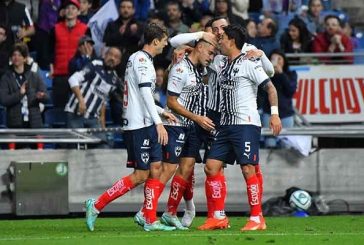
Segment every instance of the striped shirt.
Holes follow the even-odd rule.
[[[210,67],[208,68],[209,78],[208,84],[209,86],[209,97],[207,107],[208,105],[208,109],[219,112],[221,111],[220,104],[221,93],[220,89],[220,85],[217,79],[218,74],[217,74],[215,70]],[[268,59],[265,63],[263,63],[264,59],[258,59],[255,61],[261,61],[264,69],[267,74],[272,74],[270,73],[274,72],[273,67]],[[241,52],[244,56],[248,51],[257,49],[254,45],[246,43],[245,43],[242,48]],[[222,67],[226,65],[227,59],[223,59],[219,61],[221,63],[218,65]],[[265,64],[268,63],[269,61],[269,64]]]
[[[245,54],[241,54],[233,60],[229,62],[226,56],[219,55],[215,57],[214,62],[212,66],[218,74],[218,79],[221,89],[220,93],[221,97],[220,105],[221,111],[221,125],[236,125],[247,124],[261,126],[259,114],[257,108],[257,91],[259,85],[269,81],[269,78],[263,69],[260,61],[246,59]]]
[[[103,105],[110,95],[113,92],[120,88],[121,82],[114,70],[106,70],[104,64],[102,60],[94,60],[88,64],[80,71],[73,74],[69,79],[70,83],[79,84],[81,93],[85,101],[86,105],[86,111],[83,118],[98,118],[100,114],[100,111]],[[65,107],[65,112],[78,113],[79,101],[75,95],[73,93]]]
[[[202,77],[198,69],[192,63],[186,55],[181,61],[173,66],[169,74],[168,80],[168,84],[167,88],[169,96],[177,96],[177,102],[184,107],[187,111],[195,112],[195,110],[199,100],[203,83],[202,82]],[[187,126],[192,124],[192,121],[176,113],[172,112],[177,118],[178,122],[173,125],[180,126]]]

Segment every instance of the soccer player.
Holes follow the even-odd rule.
[[[218,82],[217,75],[216,71],[207,66],[208,76],[208,85],[207,116],[212,119],[215,125],[215,132],[219,128],[221,115],[220,100],[221,95],[220,86]],[[271,62],[266,56],[263,51],[259,50],[253,45],[247,44],[249,43],[245,43],[240,51],[248,57],[257,59],[261,61],[263,69],[270,77],[274,75],[274,68]],[[174,47],[180,46],[193,41],[197,40],[203,36],[207,36],[206,32],[198,32],[192,33],[180,34],[174,37],[170,41],[171,45]],[[206,31],[212,31],[220,39],[224,32],[222,28],[228,25],[228,20],[224,17],[216,17],[206,24]],[[263,189],[263,177],[258,163],[255,167],[258,178],[260,182],[261,194]],[[213,218],[213,208],[211,203],[207,199],[208,218]],[[188,218],[188,216],[192,217],[192,212],[185,212],[184,217]],[[227,161],[233,163],[235,160],[231,154]],[[226,180],[222,181],[223,185],[222,187],[223,191],[226,191]],[[224,179],[223,169],[221,169],[221,175]],[[188,206],[194,206],[193,203],[188,203]]]
[[[160,190],[161,184],[158,178],[162,168],[161,162],[162,156],[161,146],[167,144],[168,140],[168,135],[162,123],[160,116],[161,115],[168,119],[173,120],[177,119],[172,114],[165,111],[155,105],[152,93],[155,87],[156,73],[153,64],[153,57],[161,53],[166,45],[168,36],[166,30],[156,24],[151,24],[146,27],[144,34],[145,43],[143,49],[131,55],[128,61],[125,75],[123,104],[124,134],[125,141],[127,145],[128,158],[127,167],[134,168],[133,173],[119,180],[96,200],[90,199],[86,201],[86,221],[87,227],[90,231],[94,231],[94,225],[98,214],[107,204],[126,193],[138,185],[145,182],[144,192],[145,200],[144,206],[146,222],[144,225],[144,230],[149,231],[167,231],[174,230],[176,227],[171,227],[161,224],[156,218],[157,203],[160,195]]]
[[[255,166],[259,161],[260,118],[257,109],[257,94],[258,86],[261,86],[268,94],[269,101],[272,109],[272,113],[270,125],[274,135],[278,135],[281,129],[281,123],[278,114],[278,101],[276,89],[270,80],[259,61],[249,59],[240,51],[246,41],[246,35],[245,30],[238,26],[232,25],[223,27],[224,32],[219,40],[220,50],[223,55],[216,56],[211,67],[216,71],[218,82],[221,88],[221,115],[220,126],[211,147],[205,167],[206,179],[205,185],[208,203],[209,201],[214,209],[213,217],[208,219],[199,229],[203,230],[224,229],[228,227],[228,220],[224,211],[226,192],[224,185],[225,178],[221,174],[222,163],[227,161],[230,153],[233,152],[237,162],[240,166],[247,185],[247,191],[250,208],[250,217],[246,225],[241,229],[242,231],[253,230],[262,230],[267,228],[261,211],[261,205],[259,181],[255,171]]]
[[[195,157],[200,147],[194,128],[193,122],[199,125],[209,131],[213,130],[214,126],[211,120],[205,116],[193,113],[198,102],[203,84],[201,75],[199,70],[199,66],[207,66],[213,59],[215,52],[215,45],[201,38],[189,55],[185,57],[171,68],[168,80],[168,90],[167,103],[168,107],[177,118],[177,123],[169,124],[166,128],[168,132],[169,142],[163,149],[163,170],[159,180],[165,184],[175,174],[171,184],[171,190],[168,201],[168,211],[162,215],[161,220],[166,224],[174,226],[178,229],[183,230],[188,229],[181,224],[176,215],[178,205],[188,184],[195,161]],[[143,222],[139,212],[137,215],[137,223]]]

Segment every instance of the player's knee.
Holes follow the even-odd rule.
[[[207,165],[205,165],[204,170],[205,174],[208,176],[214,176],[219,174],[220,173],[220,169],[215,168]]]
[[[253,165],[247,164],[249,165],[243,165],[241,166],[242,174],[243,174],[245,178],[249,178],[255,174],[255,167]]]

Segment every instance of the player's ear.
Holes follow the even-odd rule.
[[[156,38],[153,40],[153,45],[156,46],[158,45],[160,41]]]

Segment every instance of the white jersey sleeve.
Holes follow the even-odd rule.
[[[260,58],[262,65],[262,66],[264,70],[270,78],[274,76],[274,69],[273,65],[264,52],[263,53],[263,54],[261,58]],[[249,52],[248,51],[257,49],[257,47],[251,44],[245,43],[241,51],[243,53]]]
[[[264,82],[270,81],[268,76],[264,70],[261,64],[262,63],[258,61],[254,61],[249,60],[245,61],[248,62],[247,76],[254,82],[258,85],[258,86]]]
[[[186,81],[186,77],[188,72],[187,69],[183,66],[183,62],[179,62],[179,63],[173,66],[170,71],[168,78],[168,84],[167,86],[168,94],[174,96],[179,96],[181,93],[185,85]]]
[[[169,42],[171,45],[171,46],[175,48],[182,45],[189,44],[190,42],[197,41],[203,37],[203,32],[195,32],[193,33],[185,33],[179,34],[173,37],[169,40]]]

